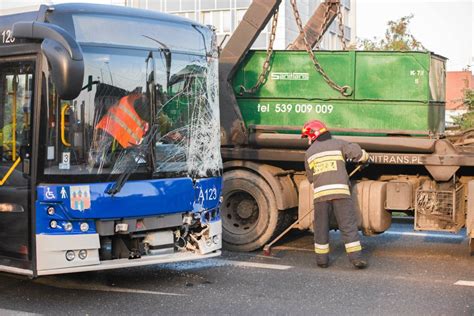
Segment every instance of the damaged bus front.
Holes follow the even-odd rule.
[[[0,46],[2,101],[2,175],[8,178],[0,190],[0,269],[32,276],[104,269],[197,259],[219,255],[221,246],[221,224],[219,212],[222,164],[220,156],[217,72],[217,53],[214,33],[209,28],[187,20],[159,13],[111,6],[69,4],[53,6],[42,6],[38,12],[8,16],[1,28],[10,30],[13,41]],[[8,192],[16,188],[16,197],[12,199]]]

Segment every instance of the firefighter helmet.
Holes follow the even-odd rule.
[[[304,124],[301,135],[301,138],[309,138],[311,142],[313,142],[322,134],[328,131],[327,128],[324,123],[318,120],[312,120]]]

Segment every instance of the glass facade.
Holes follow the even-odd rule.
[[[252,0],[146,0],[145,4],[140,0],[140,2],[132,1],[129,5],[146,9],[162,11],[174,14],[194,20],[204,24],[212,25],[216,28],[217,38],[217,43],[220,44],[232,33],[241,21]],[[283,1],[279,12],[285,12],[285,15],[280,14],[279,25],[276,38],[274,49],[285,49],[296,37],[298,33],[289,1]],[[341,0],[341,7],[343,11],[346,44],[355,40],[354,28],[355,24],[355,13],[352,12],[350,0]],[[341,48],[341,44],[335,29],[339,27],[337,20],[331,27],[332,32],[327,32],[323,38],[320,47],[323,49],[333,50]],[[307,1],[299,1],[299,10],[304,23],[313,13],[322,0],[309,0]],[[265,49],[268,43],[270,26],[267,26],[258,37],[252,48],[257,49]]]

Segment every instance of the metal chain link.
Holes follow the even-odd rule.
[[[254,94],[260,87],[265,81],[268,75],[270,68],[270,61],[273,54],[273,50],[274,42],[276,37],[276,33],[278,18],[279,9],[276,9],[273,16],[271,32],[269,42],[266,53],[266,58],[263,65],[262,70],[255,85],[249,89],[245,88],[242,84],[240,87],[240,94],[247,93]]]
[[[341,9],[342,3],[338,6],[337,11],[337,16],[339,21],[339,25],[340,35],[337,36],[340,38],[343,51],[344,50],[346,50],[346,46],[344,32],[345,26],[344,28],[343,19],[343,15]]]
[[[310,57],[314,65],[316,70],[320,73],[323,78],[328,85],[335,90],[341,93],[341,95],[346,96],[346,97],[351,95],[353,91],[351,87],[346,85],[345,86],[341,86],[334,82],[326,73],[320,64],[317,60],[311,47],[307,41],[305,33],[302,24],[301,18],[296,4],[296,0],[290,0],[295,18],[299,31],[303,36],[303,41],[305,45],[306,50]]]

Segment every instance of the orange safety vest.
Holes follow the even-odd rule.
[[[99,122],[96,126],[97,129],[102,129],[117,140],[118,143],[124,148],[140,144],[144,135],[148,129],[148,123],[140,118],[136,112],[133,105],[134,101],[140,97],[137,95],[130,95],[121,98],[118,103],[110,108],[107,113]]]

